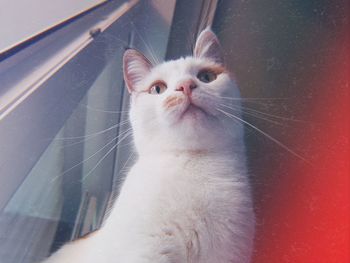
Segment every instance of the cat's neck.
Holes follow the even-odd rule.
[[[162,142],[164,143],[154,141],[149,143],[136,143],[136,149],[140,157],[154,156],[158,156],[167,157],[165,156],[174,157],[181,156],[191,158],[198,158],[206,156],[232,156],[230,157],[245,155],[245,149],[244,140],[240,137],[235,138],[231,138],[231,140],[224,141],[215,145],[212,144],[208,145],[203,142],[199,143],[195,143],[181,144],[177,145],[170,142]]]
[[[157,157],[166,158],[176,158],[180,157],[184,159],[190,159],[223,158],[243,158],[245,155],[245,149],[243,145],[242,146],[233,148],[219,149],[185,149],[157,150],[153,149],[152,151],[147,151],[139,153],[139,158],[153,158]]]
[[[159,152],[154,152],[147,154],[140,154],[138,160],[140,164],[161,171],[159,174],[160,177],[166,176],[173,173],[177,176],[177,170],[180,174],[188,172],[194,176],[202,176],[206,177],[209,173],[213,178],[215,173],[219,177],[223,177],[227,176],[231,178],[233,173],[237,176],[245,175],[246,167],[246,161],[244,149],[236,150],[232,150],[230,151],[187,150],[166,151],[161,153]],[[240,171],[238,172],[232,172],[234,171]]]

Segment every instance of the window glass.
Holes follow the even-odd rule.
[[[18,229],[30,231],[34,230],[33,225],[28,224],[28,218],[36,219],[37,224],[42,224],[38,219],[44,220],[53,227],[58,224],[58,231],[43,232],[41,237],[36,234],[35,239],[41,252],[46,253],[50,250],[51,239],[59,242],[56,246],[60,246],[63,242],[77,236],[85,234],[97,228],[102,222],[103,215],[112,191],[116,146],[119,130],[119,123],[123,85],[120,73],[119,54],[110,57],[109,62],[96,80],[91,86],[88,92],[78,104],[76,108],[42,155],[4,209],[4,215],[11,218],[11,227]],[[13,234],[13,242],[2,243],[1,250],[11,251],[16,260],[22,253],[24,246],[15,245],[18,234],[12,231],[8,233],[7,238],[11,240]]]

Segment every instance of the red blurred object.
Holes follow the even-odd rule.
[[[325,66],[329,70],[329,74],[320,76],[311,82],[318,87],[318,95],[312,98],[312,103],[309,107],[316,117],[315,122],[319,123],[321,128],[316,131],[306,126],[303,134],[299,134],[292,143],[304,145],[312,149],[311,159],[312,165],[286,161],[288,176],[282,176],[278,184],[267,189],[272,198],[261,202],[261,207],[257,216],[262,219],[261,225],[258,226],[255,257],[253,262],[260,263],[346,263],[350,262],[349,253],[349,153],[349,118],[350,114],[349,103],[349,84],[350,80],[349,67],[349,42],[347,38],[347,33],[344,32],[344,39],[338,39],[329,49]]]

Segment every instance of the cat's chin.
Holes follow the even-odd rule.
[[[186,118],[191,118],[194,120],[199,120],[199,118],[208,118],[209,116],[209,115],[205,110],[200,107],[195,105],[192,103],[191,102],[188,106],[180,116],[179,120]]]
[[[215,116],[214,116],[207,111],[201,107],[196,105],[193,103],[189,103],[184,107],[173,115],[171,119],[169,117],[168,121],[171,120],[171,122],[169,123],[172,128],[176,128],[185,129],[187,132],[191,130],[195,127],[197,129],[201,127],[203,128],[207,128],[210,123],[214,122]]]

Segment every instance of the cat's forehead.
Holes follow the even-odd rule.
[[[210,60],[192,57],[181,57],[181,58],[174,60],[167,61],[153,67],[148,75],[144,80],[144,85],[149,85],[156,81],[164,81],[168,83],[171,82],[175,82],[185,77],[192,76],[196,76],[200,70],[205,69],[213,69],[213,71],[225,72],[222,66]]]
[[[184,57],[177,59],[164,62],[163,63],[156,66],[152,69],[152,72],[158,74],[167,74],[165,75],[171,74],[186,73],[191,72],[191,71],[196,69],[206,63],[206,61],[192,57],[187,57],[183,58]]]

